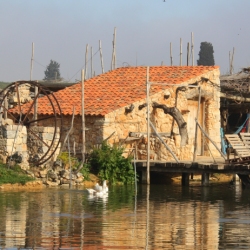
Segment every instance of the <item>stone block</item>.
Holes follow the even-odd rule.
[[[4,133],[4,137],[9,139],[13,139],[17,136],[18,132],[17,134],[16,131],[10,130],[6,130]]]
[[[47,133],[45,134],[44,132],[43,136],[43,140],[47,140],[52,141],[53,139],[53,134],[51,133]]]
[[[5,143],[6,141],[6,144],[4,145],[8,146],[12,146],[14,143],[15,139],[6,139]]]

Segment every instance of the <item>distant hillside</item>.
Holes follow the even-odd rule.
[[[0,81],[0,89],[3,89],[10,84],[12,83],[8,82],[4,82]]]

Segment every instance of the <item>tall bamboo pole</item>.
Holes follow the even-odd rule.
[[[85,60],[85,71],[84,78],[85,76],[84,80],[86,80],[87,74],[87,68],[88,54],[88,43],[86,46]]]
[[[85,150],[86,152],[85,145],[85,117],[84,100],[84,81],[85,77],[84,74],[84,70],[82,70],[81,75],[81,84],[82,90],[81,92],[82,96],[81,101],[82,111],[81,109],[82,117],[82,162],[84,165],[85,159]]]
[[[112,70],[116,68],[116,27],[114,28],[113,41],[112,43],[113,47],[112,54],[111,69]]]
[[[99,40],[99,44],[100,56],[101,63],[102,73],[104,73],[104,67],[103,60],[102,49],[101,44],[101,40]]]
[[[91,79],[93,76],[93,49],[91,45]]]
[[[33,117],[35,118],[33,118],[36,122],[37,118],[37,114],[38,106],[37,98],[36,98],[38,94],[38,88],[39,87],[35,86],[35,90],[34,94],[35,96],[34,111],[34,115]],[[30,76],[30,82],[32,79],[33,68],[34,54],[34,44],[32,41],[32,50],[31,61]],[[36,125],[37,125],[37,122],[33,123]]]
[[[32,41],[32,50],[31,61],[30,74],[30,80],[32,80],[32,75],[33,67],[34,53],[34,44]]]
[[[193,32],[191,32],[191,46],[192,60],[192,66],[194,66],[194,39]]]
[[[180,38],[180,66],[182,66],[182,38]]]
[[[172,43],[170,43],[170,65],[173,66],[173,62],[172,51]]]
[[[147,95],[147,183],[149,186],[150,182],[150,110],[149,106],[150,102],[149,95],[150,88],[149,77],[149,67],[147,67],[146,83]]]

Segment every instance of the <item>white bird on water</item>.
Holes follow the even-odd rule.
[[[102,189],[104,193],[108,193],[108,187],[106,183],[106,179],[105,181],[104,179]]]
[[[87,191],[89,195],[91,195],[95,196],[100,197],[107,194],[108,192],[108,188],[106,183],[106,179],[105,181],[104,179],[103,184],[101,187],[97,182],[92,190],[91,187],[89,190],[87,187]]]

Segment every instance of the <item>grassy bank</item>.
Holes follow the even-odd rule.
[[[0,163],[0,185],[5,184],[22,184],[22,185],[26,184],[26,183],[34,180],[35,179],[31,177],[26,174],[24,170],[23,170],[18,166],[10,167],[4,164]]]

